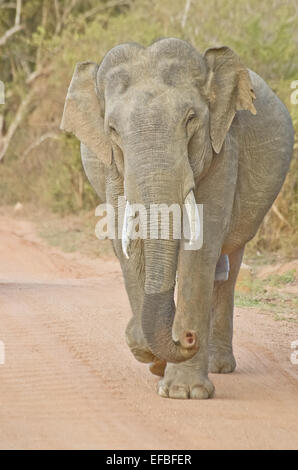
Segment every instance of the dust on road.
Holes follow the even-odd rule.
[[[235,318],[235,354],[238,366],[232,375],[210,375],[216,386],[216,395],[213,400],[199,401],[172,400],[160,398],[155,391],[158,379],[150,374],[146,366],[135,361],[125,343],[124,330],[131,313],[117,261],[108,259],[91,260],[79,254],[65,254],[47,246],[36,235],[33,225],[27,220],[0,215],[0,339],[5,345],[6,361],[0,368],[0,449],[228,449],[293,449],[298,447],[298,366],[290,363],[291,342],[298,339],[297,325],[286,322],[275,322],[270,315],[262,315],[254,309],[237,308]]]

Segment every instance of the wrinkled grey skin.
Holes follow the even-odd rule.
[[[124,257],[119,239],[113,242],[116,254],[120,261],[133,314],[126,331],[127,343],[138,360],[151,363],[151,371],[162,376],[157,391],[162,397],[183,398],[207,398],[213,396],[214,388],[208,377],[208,370],[214,373],[231,373],[236,365],[232,349],[234,289],[245,245],[254,235],[281,188],[288,169],[293,147],[293,127],[285,106],[257,74],[247,70],[235,53],[227,47],[208,49],[203,56],[186,42],[171,38],[158,41],[147,48],[132,43],[118,46],[109,51],[99,66],[90,62],[78,64],[69,88],[61,127],[75,134],[82,141],[81,153],[86,174],[101,199],[116,205],[118,196],[125,194],[129,203],[141,203],[148,207],[151,203],[183,204],[186,195],[193,189],[197,203],[204,204],[204,243],[199,251],[186,251],[178,240],[137,240],[130,242],[130,260]],[[221,282],[216,274],[221,268],[224,255],[228,255],[230,264],[229,279]],[[173,294],[177,270],[179,276],[176,312]],[[195,343],[189,346],[186,339],[187,332],[194,332]]]

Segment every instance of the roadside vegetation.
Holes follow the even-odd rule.
[[[276,272],[270,273],[270,269],[274,271],[275,268],[269,267],[269,274],[262,274],[255,265],[248,270],[242,269],[236,286],[235,303],[237,307],[252,308],[258,309],[260,313],[273,315],[273,318],[278,321],[287,321],[297,323],[298,321],[297,315],[298,305],[297,292],[298,294],[298,264],[295,260],[289,270],[286,264],[282,264],[279,268],[282,272]]]

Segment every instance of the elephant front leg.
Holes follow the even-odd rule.
[[[161,397],[181,399],[205,399],[213,397],[214,393],[214,386],[208,377],[208,335],[209,331],[208,318],[209,316],[206,311],[205,318],[202,319],[200,337],[200,346],[199,350],[194,357],[184,362],[176,364],[172,363],[167,363],[163,379],[160,380],[158,384],[158,393]]]
[[[125,272],[125,280],[126,288],[132,309],[133,314],[126,328],[125,335],[127,344],[134,356],[139,362],[150,363],[149,369],[152,374],[159,376],[163,376],[166,363],[166,361],[157,358],[151,351],[145,339],[141,323],[141,315],[143,300],[144,290],[139,278],[133,273],[129,273]]]
[[[240,268],[244,250],[244,246],[229,255],[230,269],[228,280],[224,281],[216,281],[214,285],[213,297],[212,314],[209,344],[209,372],[214,373],[228,373],[233,372],[236,366],[236,362],[233,353],[232,345],[233,329],[234,290],[236,281]]]
[[[206,369],[208,358],[202,356],[201,352],[198,352],[193,358],[185,362],[178,364],[168,363],[166,367],[164,377],[159,381],[158,388],[158,394],[162,397],[181,399],[185,399],[189,398],[196,399],[204,399],[211,398],[214,393],[214,386],[208,377]],[[206,352],[202,355],[206,356]]]
[[[148,346],[143,333],[141,322],[141,316],[143,304],[144,292],[144,282],[141,263],[142,261],[142,253],[141,240],[135,240],[133,249],[129,261],[123,256],[121,240],[114,240],[114,250],[120,262],[123,274],[126,289],[129,299],[133,315],[129,321],[125,332],[126,342],[135,358],[140,362],[146,363],[150,363],[149,369],[154,375],[162,376],[166,365],[166,362],[155,357]]]
[[[158,394],[163,397],[186,399],[186,398],[201,399],[211,398],[214,393],[214,386],[208,377],[208,343],[210,327],[210,318],[212,297],[216,260],[208,264],[204,259],[204,255],[193,252],[184,255],[183,259],[179,265],[178,298],[178,302],[173,329],[173,336],[178,336],[180,329],[188,329],[198,331],[199,349],[192,359],[176,364],[172,363],[168,363],[166,367],[164,376],[158,385]],[[190,271],[187,267],[187,262],[190,257],[198,259],[195,263],[192,260],[192,272],[189,276]]]
[[[120,262],[121,267],[125,284],[126,291],[129,299],[132,312],[132,316],[128,323],[125,333],[127,345],[137,360],[141,362],[148,363],[153,361],[154,357],[147,345],[143,333],[141,323],[141,316],[144,294],[144,282],[142,273],[139,265],[141,258],[141,252],[140,239],[138,242],[134,242],[135,246],[129,259],[127,259],[123,254],[121,240],[114,240],[113,244],[115,252]]]

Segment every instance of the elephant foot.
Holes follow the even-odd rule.
[[[232,352],[220,351],[216,351],[218,352],[214,352],[210,353],[209,358],[209,365],[208,369],[210,373],[230,373],[234,371],[236,367],[236,361]]]
[[[141,327],[136,320],[134,316],[130,321],[126,329],[126,342],[134,356],[139,362],[146,363],[154,363],[156,358],[151,351],[146,343]]]
[[[214,386],[208,377],[203,377],[199,375],[197,370],[187,367],[187,368],[181,364],[170,364],[168,363],[165,371],[165,375],[163,379],[159,381],[158,388],[158,394],[162,397],[180,399],[206,399],[211,398],[214,394]]]
[[[152,353],[147,344],[145,340],[141,326],[138,323],[135,317],[133,317],[128,324],[126,331],[126,341],[130,349],[136,360],[143,363],[149,363],[149,369],[151,373],[163,378],[165,369],[167,362],[158,358]]]
[[[161,360],[157,358],[155,358],[151,364],[150,363],[149,369],[152,374],[162,377],[164,376],[164,373],[167,363],[165,360]]]

